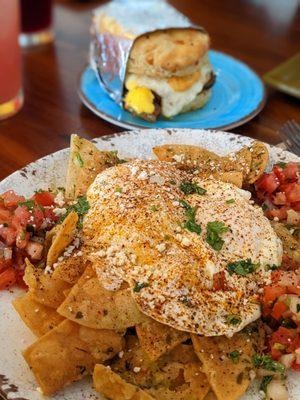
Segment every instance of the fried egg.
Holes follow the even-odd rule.
[[[265,269],[266,264],[277,265],[281,262],[282,245],[261,209],[251,203],[249,193],[230,184],[212,180],[198,181],[198,185],[206,190],[205,194],[184,194],[180,188],[183,182],[195,182],[195,178],[165,162],[137,160],[110,168],[100,173],[88,191],[87,196],[91,206],[83,222],[83,247],[94,267],[101,283],[107,290],[118,290],[124,281],[130,285],[132,295],[141,311],[153,319],[177,329],[207,336],[224,335],[230,336],[261,316],[258,298],[259,289],[269,280],[270,272]],[[223,246],[218,252],[207,241],[207,223],[215,221],[221,222],[228,228],[222,234]],[[228,263],[248,259],[260,266],[248,276],[230,275],[227,270]],[[228,287],[217,291],[214,285],[214,278],[220,271],[224,274]],[[194,210],[194,225],[188,229],[186,203]]]

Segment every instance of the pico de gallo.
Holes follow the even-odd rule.
[[[265,173],[255,182],[256,195],[260,202],[267,216],[276,220],[285,221],[290,225],[298,225],[300,222],[300,183],[299,164],[290,162],[291,163],[280,163],[275,165],[270,173]]]
[[[38,191],[30,198],[26,198],[17,194],[12,189],[0,195],[0,290],[8,288],[16,284],[22,287],[26,286],[23,280],[25,265],[25,258],[28,257],[33,263],[37,263],[42,259],[44,246],[43,245],[46,232],[51,229],[58,219],[58,216],[54,213],[55,203],[55,196],[52,192],[42,190]]]
[[[265,324],[267,335],[267,349],[273,360],[277,361],[287,368],[291,368],[300,372],[300,266],[297,260],[291,258],[288,254],[284,253],[281,267],[277,269],[274,265],[271,275],[271,284],[264,287],[263,293],[261,298],[262,306],[262,318]],[[255,195],[259,203],[262,207],[267,217],[272,220],[281,222],[283,226],[287,228],[291,235],[299,241],[299,236],[293,234],[299,231],[300,223],[300,193],[299,164],[290,162],[292,163],[280,163],[275,165],[271,172],[263,174],[255,184]]]

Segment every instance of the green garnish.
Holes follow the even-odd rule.
[[[19,206],[25,206],[29,209],[27,210],[33,210],[33,208],[34,208],[36,204],[34,200],[29,200],[22,202],[18,203]]]
[[[133,289],[133,291],[137,293],[141,291],[144,288],[149,286],[149,284],[145,282],[139,283],[140,282],[136,283],[136,284]]]
[[[228,355],[228,356],[232,361],[235,365],[236,364],[239,362],[240,355],[240,352],[237,350],[235,350],[231,352]]]
[[[195,216],[196,218],[196,215],[197,207],[192,207],[190,204],[183,200],[179,200],[180,204],[185,208],[187,220],[184,225],[184,228],[190,231],[191,232],[197,233],[199,236],[201,233],[202,229],[200,225],[196,223]]]
[[[271,271],[276,270],[280,267],[274,264],[270,265],[271,264],[267,264],[265,267],[266,271],[270,271],[271,269]]]
[[[115,192],[120,193],[124,192],[122,191],[124,190],[120,187],[117,187],[115,190]]]
[[[180,300],[182,303],[188,307],[190,307],[191,299],[189,299],[189,298],[185,296],[186,297],[184,297],[181,299]]]
[[[227,232],[230,229],[222,222],[218,221],[214,221],[212,222],[208,222],[207,225],[207,233],[206,240],[207,242],[214,250],[219,251],[223,248],[224,240],[219,236],[223,233]]]
[[[264,210],[262,211],[264,211],[268,210],[268,206],[266,204],[262,204],[261,208]]]
[[[260,390],[264,391],[265,393],[267,392],[267,388],[270,382],[272,381],[273,377],[271,376],[264,376],[261,383],[260,388]]]
[[[284,365],[279,362],[273,360],[270,356],[266,355],[264,355],[254,354],[252,358],[253,365],[257,368],[261,368],[272,371],[273,372],[277,372],[284,373],[286,369]]]
[[[300,311],[300,306],[299,302],[296,306],[297,313],[299,313]]]
[[[183,193],[187,195],[196,193],[202,195],[204,195],[207,191],[207,190],[197,185],[197,183],[189,182],[184,182],[180,184],[180,189]]]
[[[153,205],[150,207],[150,210],[153,212],[155,212],[159,210],[157,206]]]
[[[111,151],[111,154],[115,157],[115,161],[117,165],[118,164],[126,163],[127,161],[123,159],[120,159],[118,156],[118,151]]]
[[[280,162],[276,163],[276,166],[278,166],[283,169],[287,166],[287,163],[283,162]]]
[[[284,350],[285,348],[285,346],[280,343],[276,343],[278,342],[274,343],[273,348],[277,350]]]
[[[83,167],[84,163],[84,162],[79,152],[76,152],[75,155],[77,161],[79,166],[82,167]]]
[[[227,202],[225,203],[230,204],[235,203],[235,199],[232,198],[225,201]]]
[[[77,198],[77,203],[71,205],[67,207],[66,213],[62,215],[59,220],[58,223],[62,223],[64,220],[70,213],[72,211],[76,212],[78,215],[78,221],[77,226],[79,229],[82,228],[82,221],[84,216],[87,212],[89,210],[90,206],[89,202],[87,200],[86,196],[81,196]]]
[[[226,322],[229,324],[234,325],[238,325],[240,322],[241,324],[241,320],[239,316],[232,314],[228,314],[226,318]]]
[[[232,274],[235,273],[238,275],[243,276],[249,275],[248,274],[253,272],[258,268],[259,264],[255,264],[251,262],[251,258],[246,260],[241,260],[234,262],[230,263],[227,265],[227,269],[230,275],[234,275]]]

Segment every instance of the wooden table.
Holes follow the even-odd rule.
[[[67,0],[57,2],[55,6],[55,44],[43,47],[23,50],[25,104],[21,112],[13,118],[0,122],[0,180],[15,170],[40,157],[68,146],[70,133],[76,132],[88,138],[111,134],[121,129],[99,119],[81,104],[76,92],[78,76],[87,60],[89,40],[89,25],[91,9],[104,2],[99,1],[79,2]],[[260,75],[271,69],[284,60],[299,51],[300,35],[300,13],[295,0],[267,0],[263,1],[247,0],[170,0],[171,3],[197,23],[206,27],[212,37],[212,47],[225,52],[244,61]],[[267,103],[264,109],[255,119],[232,131],[275,144],[280,141],[277,131],[281,124],[291,118],[300,119],[299,110],[299,101],[293,98],[275,91],[269,91]]]

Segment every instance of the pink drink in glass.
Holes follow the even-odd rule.
[[[8,117],[16,113],[21,107],[23,103],[23,98],[21,76],[21,59],[20,50],[18,42],[19,28],[20,21],[19,16],[19,0],[0,0],[0,82],[0,120]]]

